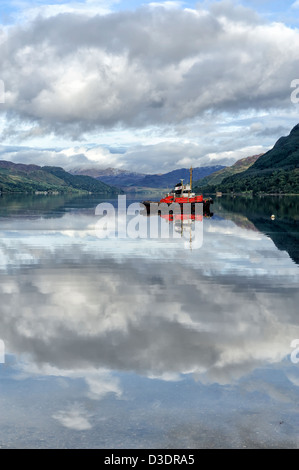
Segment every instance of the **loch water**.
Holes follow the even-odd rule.
[[[94,196],[25,195],[1,196],[0,202],[0,447],[5,448],[195,449],[209,448],[299,448],[299,196],[248,198],[226,196],[215,198],[210,215],[194,221],[161,220],[161,224],[171,226],[177,237],[150,237],[100,236],[97,230],[96,206],[111,203],[117,217],[118,198],[106,199]],[[127,206],[143,197],[127,198]],[[194,227],[198,229],[195,239],[188,235]]]

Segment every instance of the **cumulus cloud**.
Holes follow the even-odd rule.
[[[157,7],[145,7],[135,10],[92,16],[82,13],[63,13],[48,17],[38,17],[25,25],[11,27],[3,33],[0,47],[1,59],[0,74],[6,84],[6,102],[5,109],[8,119],[18,118],[43,128],[47,133],[52,132],[75,137],[96,129],[109,129],[117,125],[134,128],[141,128],[152,125],[175,125],[208,113],[237,113],[243,110],[260,110],[290,107],[290,81],[297,76],[299,56],[299,32],[280,23],[263,23],[255,13],[227,2],[221,2],[206,10],[199,6],[197,10]]]
[[[101,147],[88,148],[83,146],[77,147],[66,148],[62,150],[56,149],[43,149],[23,147],[0,147],[0,155],[1,159],[18,163],[28,164],[35,163],[42,166],[49,165],[62,167],[68,170],[84,167],[85,168],[91,168],[96,167],[105,168],[113,166],[113,167],[121,167],[125,164],[121,160],[122,155],[115,153],[111,153],[107,148]]]
[[[218,147],[214,144],[199,145],[193,142],[170,142],[166,141],[149,145],[133,145],[125,150],[119,151],[99,146],[89,148],[83,145],[76,147],[69,147],[62,150],[56,149],[40,149],[36,148],[0,146],[0,159],[25,164],[35,163],[42,166],[47,165],[60,166],[69,171],[82,168],[86,169],[109,168],[129,169],[143,173],[165,173],[171,169],[191,166],[195,167],[221,164],[226,165],[233,164],[237,159],[265,152],[269,148],[259,145],[255,145],[238,148],[238,142],[232,144],[228,138],[228,142],[222,141],[222,152],[217,151]]]

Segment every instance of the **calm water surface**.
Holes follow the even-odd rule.
[[[299,337],[299,211],[299,198],[267,198],[256,200],[223,197],[215,200],[212,217],[194,222],[204,231],[202,247],[186,236],[187,226],[180,225],[183,237],[172,239],[99,238],[95,229],[99,217],[95,215],[95,207],[104,200],[95,197],[65,198],[59,196],[3,197],[0,202],[0,338],[5,349],[4,363],[0,364],[0,447],[5,448],[96,448],[109,449],[132,448],[299,448],[299,366],[292,342]],[[117,199],[108,202],[117,206]]]

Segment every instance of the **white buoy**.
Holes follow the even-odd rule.
[[[271,220],[275,220],[275,215],[271,215]]]

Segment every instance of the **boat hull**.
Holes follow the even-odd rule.
[[[175,202],[177,208],[180,208],[181,213],[191,210],[191,214],[195,214],[196,208],[202,205],[203,214],[210,214],[210,205],[213,204],[213,200],[210,198],[206,198],[199,202],[189,202],[187,203]],[[142,204],[146,208],[147,214],[151,215],[159,213],[165,205],[171,206],[172,203],[165,202],[149,201],[143,201]],[[189,206],[187,210],[187,206]]]

